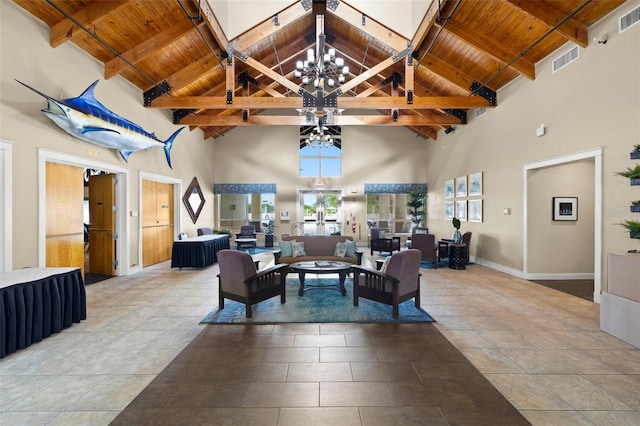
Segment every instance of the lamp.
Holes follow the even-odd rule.
[[[336,82],[343,84],[349,72],[349,67],[344,65],[344,59],[336,56],[335,49],[331,48],[325,50],[326,35],[324,33],[324,15],[316,15],[316,25],[318,33],[316,43],[316,52],[311,48],[307,50],[306,60],[297,60],[294,75],[296,79],[301,79],[303,85],[307,85],[313,81],[315,89],[322,89],[325,83],[330,87],[334,87]]]
[[[332,135],[327,132],[329,129],[325,126],[319,123],[316,128],[315,128],[309,133],[304,141],[306,145],[314,148],[319,146],[320,147],[328,148],[334,144],[334,140]]]

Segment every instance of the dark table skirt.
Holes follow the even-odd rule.
[[[86,319],[86,294],[82,274],[80,268],[57,274],[54,267],[52,274],[32,281],[14,284],[0,289],[0,358],[31,345],[80,321]]]
[[[209,239],[201,239],[197,237],[192,240],[188,240],[174,241],[172,249],[172,253],[171,268],[177,267],[181,268],[185,267],[202,268],[209,266],[217,262],[217,251],[230,248],[230,242],[228,236]]]

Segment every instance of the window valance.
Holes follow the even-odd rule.
[[[420,183],[376,183],[370,184],[364,183],[364,190],[365,194],[369,193],[376,194],[395,194],[410,193],[412,189],[417,186],[421,188],[427,194],[427,185]]]
[[[241,194],[264,193],[276,193],[276,183],[259,184],[255,184],[214,184],[214,194]]]

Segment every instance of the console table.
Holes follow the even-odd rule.
[[[217,251],[224,249],[230,249],[230,243],[228,235],[224,234],[214,234],[212,235],[203,235],[173,242],[172,251],[171,268],[177,267],[181,269],[185,267],[202,268],[209,266],[217,262]]]
[[[0,358],[36,343],[49,336],[86,319],[86,294],[81,268],[26,268],[18,270],[0,273]]]

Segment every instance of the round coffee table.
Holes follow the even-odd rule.
[[[336,261],[308,261],[304,262],[298,262],[290,264],[290,271],[299,273],[300,287],[298,291],[299,296],[303,295],[305,291],[317,289],[330,289],[340,291],[344,297],[346,294],[346,290],[344,284],[347,274],[351,271],[352,264],[346,262]],[[307,285],[305,288],[305,273],[320,274],[339,274],[339,283],[336,285]]]

